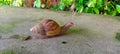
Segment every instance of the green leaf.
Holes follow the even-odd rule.
[[[41,4],[41,8],[45,8],[45,4]]]
[[[87,6],[84,10],[84,12],[88,12],[88,8],[89,9]]]
[[[22,0],[14,0],[12,4],[13,6],[17,6],[18,7],[22,6]]]
[[[95,2],[93,3],[97,3],[97,1],[96,0],[92,0]]]
[[[110,14],[112,16],[116,16],[117,11],[116,13],[116,11],[111,11]]]
[[[104,0],[97,0],[97,6],[99,6],[99,7],[103,7],[104,5],[103,4],[105,4],[105,3],[103,3],[104,2]],[[105,0],[106,1],[106,0]]]
[[[59,6],[57,5],[55,6],[53,6],[52,10],[59,10]]]
[[[84,10],[84,12],[90,13],[94,13],[93,12],[92,8],[86,7]]]
[[[59,9],[62,10],[65,8],[65,4],[64,3],[60,3]]]
[[[81,13],[83,11],[84,7],[82,5],[77,8],[76,9],[77,11]]]
[[[65,7],[69,7],[72,3],[73,0],[61,0],[60,3],[63,3]],[[60,4],[60,6],[61,6],[61,5]]]
[[[93,8],[94,12],[97,14],[99,14],[99,10],[97,8]]]
[[[34,3],[34,7],[39,8],[41,7],[40,0],[36,0]]]
[[[83,0],[78,0],[81,5],[83,4]]]
[[[116,9],[120,14],[120,5],[116,5]]]
[[[91,0],[90,0],[88,4],[88,7],[95,7],[94,2]]]

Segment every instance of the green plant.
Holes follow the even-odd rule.
[[[83,6],[83,2],[85,1],[81,0],[75,0],[75,5],[76,11],[81,12],[82,12],[84,7]]]
[[[120,12],[120,5],[115,1],[111,0],[107,1],[109,0],[75,0],[75,7],[76,11],[82,13],[80,12],[90,13],[99,14],[108,15],[115,16],[119,14]],[[72,4],[73,0],[70,0],[69,2],[66,0],[67,1],[61,0],[60,4],[58,6],[54,6],[53,9],[54,10],[63,10],[67,7],[68,7]]]
[[[61,0],[60,3],[52,8],[54,10],[64,10],[66,8],[70,7],[70,6],[73,2],[73,0]]]
[[[120,12],[120,5],[117,4],[116,7],[117,12],[118,11],[119,14]]]
[[[12,0],[0,0],[0,4],[5,5],[10,5],[12,2]]]
[[[39,8],[40,8],[41,4],[40,5],[40,0],[36,0],[34,3],[34,7]]]
[[[68,8],[74,3],[75,4],[75,8],[76,12],[81,12],[79,13],[83,12],[88,13],[98,14],[109,15],[114,16],[119,15],[120,17],[120,0],[60,0],[60,3],[59,4],[52,7],[51,9],[54,10],[64,10]],[[17,7],[23,6],[24,0],[0,0],[0,4],[8,5],[19,6]],[[47,4],[41,4],[41,1],[40,0],[36,0],[34,3],[34,7],[37,8],[45,8],[45,5],[48,5],[48,2],[45,3]]]
[[[15,6],[19,7],[23,6],[23,0],[14,0],[12,3],[13,6]]]
[[[59,6],[60,10],[62,10],[67,7],[69,7],[72,3],[73,0],[61,0],[59,5],[61,6]]]
[[[76,0],[75,7],[76,7],[76,11],[81,12],[92,13],[97,14],[101,14],[114,16],[118,14],[119,12],[120,14],[120,5],[118,5],[115,1],[109,0],[111,1],[105,0],[83,0],[85,1],[81,0]]]

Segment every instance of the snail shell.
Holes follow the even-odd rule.
[[[46,33],[46,36],[54,36],[59,34],[61,30],[61,28],[58,23],[53,20],[49,19],[47,19],[43,21],[43,25]]]
[[[44,35],[48,37],[53,37],[51,36],[59,35],[61,31],[61,28],[58,23],[53,20],[49,19],[46,19],[41,22],[32,27],[30,30],[31,31],[38,34]]]

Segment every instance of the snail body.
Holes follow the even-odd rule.
[[[61,26],[55,21],[51,19],[44,19],[43,21],[37,24],[30,29],[30,31],[34,32],[34,33],[38,34],[38,38],[40,36],[47,38],[46,37],[48,38],[49,37],[54,37],[58,35],[64,34],[73,24],[72,22],[69,22],[63,26]]]

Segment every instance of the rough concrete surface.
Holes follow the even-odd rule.
[[[116,32],[119,32],[120,30],[120,21],[115,18],[120,18],[119,16],[117,17],[108,16],[98,15],[91,14],[79,13],[81,14],[76,13],[73,15],[75,13],[70,12],[58,11],[54,11],[42,9],[28,8],[9,7],[5,6],[1,6],[0,9],[0,26],[2,26],[4,27],[4,25],[9,24],[12,22],[16,23],[14,27],[13,26],[12,31],[6,33],[3,31],[0,31],[0,37],[1,35],[0,44],[0,50],[11,49],[13,49],[14,50],[16,54],[120,54],[120,42],[115,39]],[[34,34],[28,30],[30,29],[30,28],[44,18],[48,18],[56,20],[60,25],[62,25],[69,21],[70,21],[74,22],[74,26],[64,35],[57,37],[46,39],[41,39],[37,40],[33,39],[26,41],[21,41],[20,39],[16,39],[8,38],[11,36],[16,34],[21,35],[29,35],[34,36]],[[4,29],[2,28],[0,28],[0,30]]]

